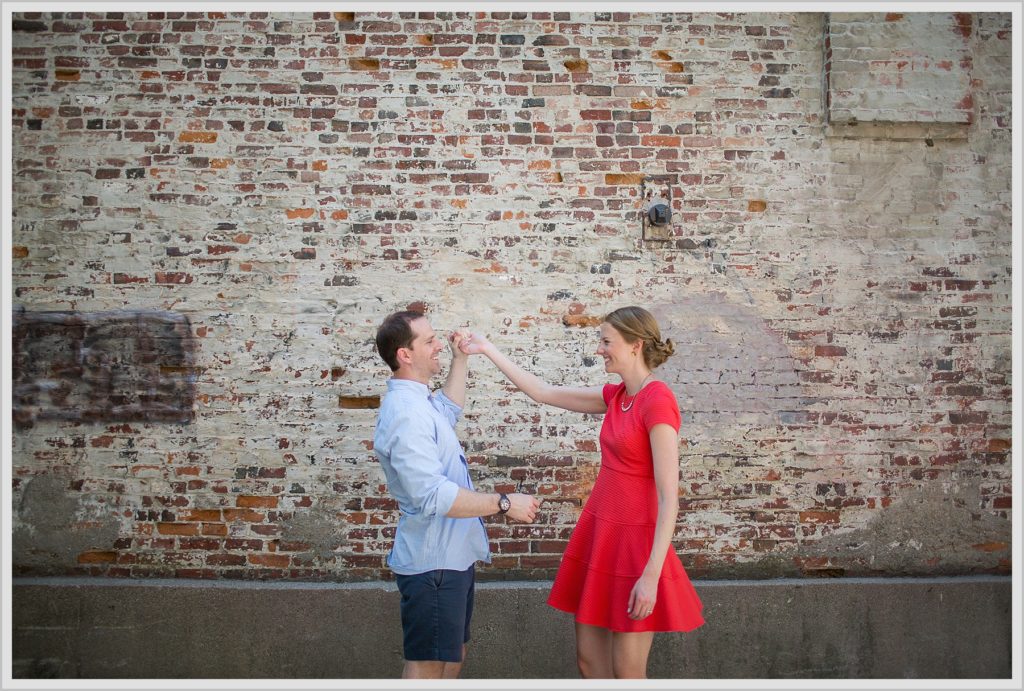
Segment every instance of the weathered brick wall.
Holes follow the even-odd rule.
[[[678,353],[660,370],[683,407],[681,503],[675,546],[695,576],[1008,572],[1010,553],[1011,93],[1010,14],[935,15],[919,25],[903,15],[616,13],[92,13],[16,14],[13,29],[13,295],[18,340],[13,471],[15,573],[354,580],[381,577],[397,514],[371,450],[375,405],[388,373],[371,348],[375,325],[391,310],[420,302],[440,331],[469,323],[548,381],[597,384],[608,380],[594,351],[599,317],[621,304],[645,304],[659,316]],[[534,406],[481,360],[474,361],[462,434],[480,489],[521,487],[547,500],[537,526],[488,522],[495,559],[486,577],[550,577],[598,468],[598,419]],[[26,326],[57,310],[66,324],[98,324],[118,313],[177,315],[189,328],[148,332],[102,351],[83,333],[41,332]],[[642,190],[665,183],[672,193],[673,226],[648,235],[639,220]],[[154,389],[186,399],[192,416],[169,421],[152,413]],[[134,414],[120,417],[105,395],[132,402]]]

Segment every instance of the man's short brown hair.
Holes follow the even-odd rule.
[[[377,330],[376,339],[376,347],[377,351],[393,372],[399,369],[397,358],[397,350],[401,348],[411,348],[415,335],[410,325],[414,321],[425,316],[423,312],[408,310],[393,313],[386,317]]]

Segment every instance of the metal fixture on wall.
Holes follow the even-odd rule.
[[[671,176],[645,176],[641,183],[641,198],[643,204],[641,214],[643,241],[669,241],[673,239],[672,210],[672,191]]]

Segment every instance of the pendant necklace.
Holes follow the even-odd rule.
[[[636,397],[642,389],[644,385],[647,381],[653,374],[651,371],[642,381],[640,386],[637,390],[637,393],[633,395],[628,404],[628,405],[625,404],[625,400],[620,401],[620,409],[624,412],[628,412],[632,408],[635,401]]]

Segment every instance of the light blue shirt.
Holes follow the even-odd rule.
[[[431,394],[427,386],[415,381],[391,378],[388,382],[388,389],[380,407],[374,437],[374,450],[385,472],[390,493],[398,502],[400,513],[394,545],[387,558],[388,565],[395,574],[408,575],[439,569],[466,570],[478,560],[490,562],[487,535],[481,518],[451,518],[446,515],[454,503],[459,487],[473,490],[466,459],[454,428],[463,410],[440,391]]]

